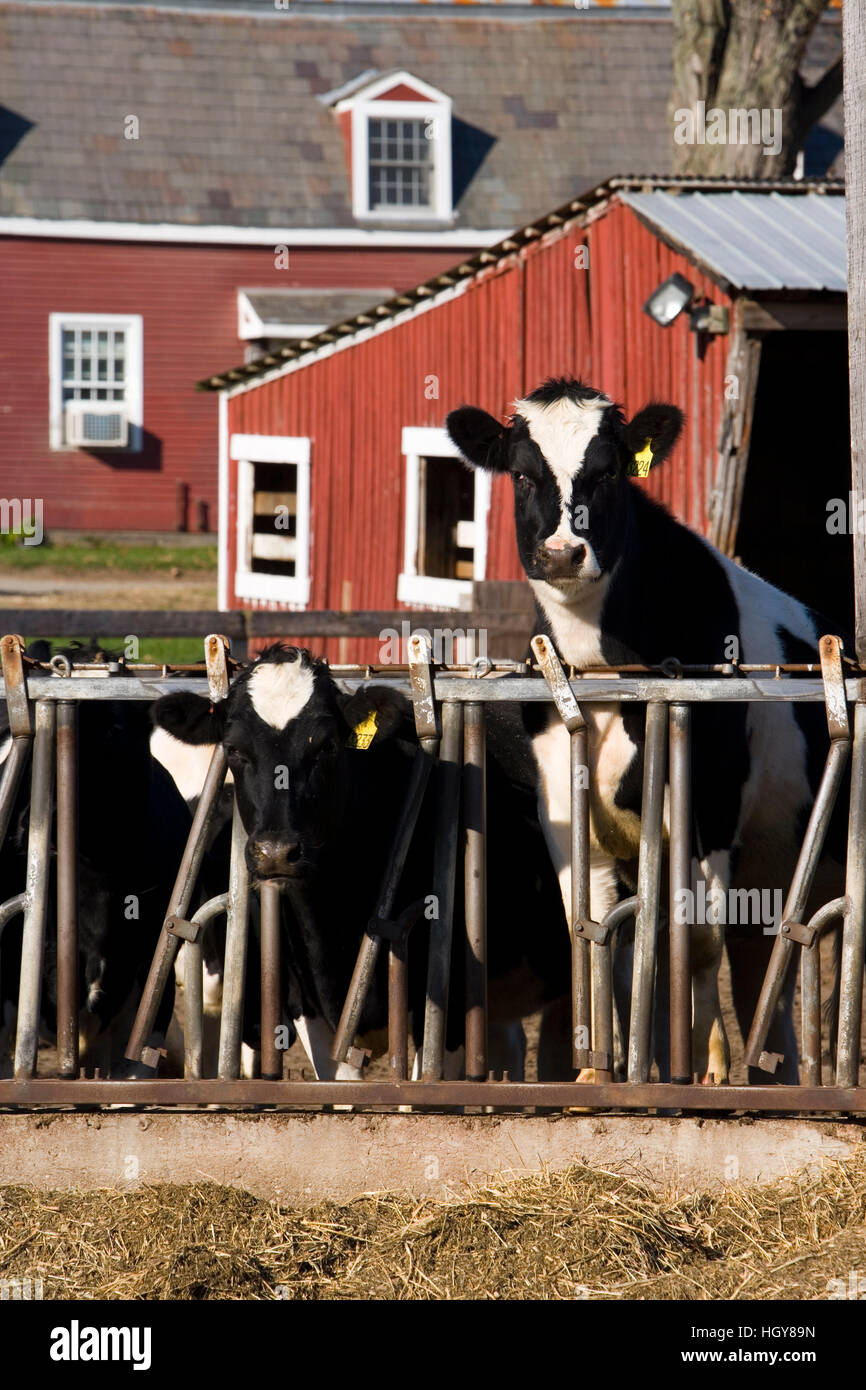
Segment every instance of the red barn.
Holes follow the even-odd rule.
[[[0,345],[0,455],[5,495],[43,499],[45,529],[208,529],[217,525],[217,418],[211,401],[190,391],[190,383],[239,357],[271,357],[498,240],[540,206],[552,206],[598,178],[610,159],[626,169],[649,157],[658,168],[670,164],[671,15],[652,10],[622,13],[545,4],[519,16],[500,5],[425,4],[418,0],[352,6],[349,15],[326,3],[202,0],[129,6],[101,0],[0,3],[0,245],[3,336]],[[820,42],[838,49],[838,24]]]
[[[442,426],[448,410],[465,401],[498,415],[548,375],[574,374],[602,389],[632,412],[651,399],[672,399],[686,411],[687,427],[671,459],[641,485],[725,550],[815,605],[838,613],[850,563],[850,543],[827,532],[827,499],[848,494],[844,199],[837,183],[732,184],[728,181],[613,179],[524,227],[503,242],[406,293],[317,336],[309,349],[293,349],[290,360],[250,363],[201,384],[221,391],[220,606],[290,609],[393,609],[395,604],[458,611],[471,606],[475,581],[519,579],[509,482],[471,473],[462,466]],[[319,643],[334,660],[377,660],[376,642]],[[662,286],[664,304],[646,304]],[[810,566],[801,565],[803,546],[810,547]]]

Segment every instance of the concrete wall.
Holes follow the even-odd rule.
[[[421,1114],[181,1113],[116,1111],[90,1114],[0,1114],[0,1184],[23,1184],[45,1189],[126,1187],[163,1182],[195,1183],[209,1181],[246,1188],[258,1196],[302,1204],[323,1198],[346,1199],[368,1190],[402,1189],[418,1196],[459,1190],[466,1180],[478,1182],[496,1172],[528,1173],[548,1165],[555,1171],[578,1159],[599,1167],[624,1164],[659,1187],[682,1192],[713,1187],[728,1181],[772,1181],[808,1164],[849,1156],[866,1136],[864,1122],[790,1119],[707,1119],[584,1115],[550,1117],[425,1115]]]

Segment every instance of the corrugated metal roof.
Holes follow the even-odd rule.
[[[796,198],[777,192],[767,194],[748,191],[675,193],[657,190],[648,192],[625,191],[621,195],[623,201],[712,274],[743,290],[819,290],[846,291],[845,198],[810,192]]]

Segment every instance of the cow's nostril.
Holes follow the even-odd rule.
[[[574,547],[571,556],[571,563],[574,565],[582,563],[586,554],[586,549],[585,545],[581,544]]]
[[[302,847],[300,841],[272,836],[264,836],[251,842],[250,847],[251,857],[257,872],[265,874],[278,874],[285,871],[287,867],[298,862],[302,856]]]

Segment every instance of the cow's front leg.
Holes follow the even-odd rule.
[[[715,851],[699,862],[706,887],[705,902],[700,892],[695,894],[695,921],[691,928],[691,954],[693,1009],[692,1040],[692,1065],[702,1084],[725,1084],[729,1081],[730,1049],[722,1015],[718,979],[724,949],[726,912],[731,874],[731,856],[729,851]]]
[[[363,1070],[346,1062],[335,1063],[330,1054],[335,1035],[333,1031],[320,1016],[310,1017],[301,1016],[292,1020],[298,1036],[315,1072],[316,1079],[326,1081],[336,1080],[357,1081],[363,1080]]]

